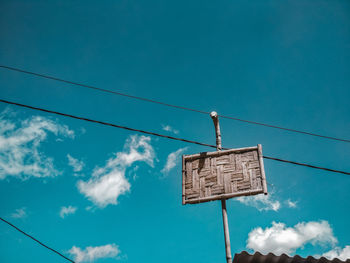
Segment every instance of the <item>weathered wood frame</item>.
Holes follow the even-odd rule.
[[[234,149],[219,151],[202,153],[198,154],[188,155],[183,155],[182,158],[182,204],[193,204],[211,201],[217,200],[228,199],[233,197],[254,195],[262,193],[267,194],[267,189],[266,178],[264,168],[262,149],[262,147],[259,143],[256,147],[250,147]],[[204,154],[206,158],[207,157],[218,157],[223,155],[227,155],[233,153],[242,153],[246,152],[256,150],[258,154],[259,166],[261,175],[262,185],[262,189],[245,191],[235,192],[237,193],[223,194],[215,195],[207,197],[188,200],[185,199],[185,184],[186,168],[185,166],[186,160],[192,160],[202,158]]]

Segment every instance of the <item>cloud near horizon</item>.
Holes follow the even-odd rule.
[[[323,254],[322,256],[327,258],[331,260],[335,258],[337,258],[341,260],[345,261],[348,259],[350,259],[350,246],[348,245],[343,248],[343,249],[339,247],[335,247],[335,248]]]
[[[83,262],[91,262],[101,258],[116,258],[121,252],[116,244],[112,243],[114,244],[109,244],[101,246],[94,246],[96,247],[89,246],[82,250],[81,248],[74,246],[69,250],[69,252],[73,257],[74,255],[74,261],[78,263]]]
[[[41,144],[47,139],[49,133],[59,136],[74,138],[74,132],[68,128],[68,126],[59,124],[50,119],[39,116],[34,116],[21,121],[14,121],[14,113],[7,108],[0,115],[0,180],[5,178],[11,176],[23,179],[27,179],[31,177],[50,177],[57,176],[60,172],[54,168],[53,158],[47,157],[45,155],[40,149]]]
[[[272,222],[272,226],[264,229],[260,227],[255,228],[249,233],[247,243],[247,248],[266,254],[271,252],[277,255],[284,253],[289,255],[295,252],[299,248],[303,247],[305,244],[310,243],[313,245],[319,244],[324,245],[329,245],[333,246],[337,243],[337,239],[334,237],[332,229],[327,221],[311,221],[309,222],[301,222],[292,227],[288,227],[283,223]]]
[[[101,167],[96,167],[92,174],[91,178],[87,181],[80,180],[77,185],[79,191],[97,206],[103,208],[110,204],[115,205],[118,203],[118,197],[130,191],[130,183],[125,175],[126,169],[138,161],[146,162],[149,166],[153,167],[155,156],[154,150],[150,143],[151,138],[146,136],[131,135],[126,141],[124,147],[124,151],[115,153],[113,157],[107,160],[105,166]]]

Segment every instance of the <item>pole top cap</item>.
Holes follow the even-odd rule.
[[[210,114],[211,118],[215,119],[214,118],[216,119],[218,116],[217,112],[216,111],[212,111]]]

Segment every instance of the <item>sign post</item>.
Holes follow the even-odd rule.
[[[221,199],[222,213],[224,232],[225,242],[226,257],[227,263],[231,263],[232,259],[229,230],[228,221],[228,219],[226,205],[226,199],[222,198],[224,199]],[[217,151],[221,151],[222,149],[221,138],[221,134],[218,116],[218,114],[214,111],[210,113],[210,115],[214,123],[216,135],[216,143]]]
[[[229,233],[228,220],[226,205],[226,200],[233,197],[254,195],[259,194],[267,194],[267,187],[263,161],[262,148],[259,143],[257,146],[225,150],[222,150],[221,139],[221,134],[217,112],[211,112],[210,115],[214,123],[216,134],[216,143],[217,151],[213,152],[205,152],[189,155],[182,155],[182,204],[195,204],[217,200],[221,200],[225,242],[225,247],[227,263],[231,263],[232,259]]]

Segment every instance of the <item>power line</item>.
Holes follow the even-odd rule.
[[[211,145],[194,141],[175,137],[156,133],[128,127],[110,123],[91,119],[63,113],[55,111],[45,109],[31,106],[5,100],[1,99],[0,98],[0,102],[1,102],[14,105],[31,109],[54,114],[72,118],[86,121],[100,124],[113,127],[142,133],[146,134],[165,138],[175,140],[181,141],[185,142],[199,145],[204,146],[216,148],[216,146]]]
[[[32,236],[28,234],[11,223],[4,219],[0,217],[0,221],[1,220],[17,230],[18,231],[30,238],[38,243],[42,246],[48,249],[62,257],[67,260],[73,263],[75,263],[76,262],[72,260],[62,254],[56,250],[46,245],[38,240]]]
[[[146,134],[159,137],[180,141],[213,148],[216,148],[216,146],[187,139],[180,138],[166,135],[148,131],[133,128],[125,126],[110,123],[73,115],[59,112],[45,109],[31,106],[15,102],[8,101],[6,100],[0,99],[0,103],[1,102],[22,107],[49,113],[67,117],[71,118],[104,125],[113,127],[127,130]],[[345,174],[350,175],[350,172],[326,168],[318,166],[293,161],[267,156],[262,156],[266,159],[287,163],[302,166],[333,172]],[[222,148],[227,150],[230,148]]]
[[[70,81],[55,77],[43,74],[35,73],[33,72],[20,69],[2,65],[0,65],[0,68],[4,68],[10,70],[15,71],[40,77],[65,83],[73,85],[87,88],[103,92],[126,97],[133,99],[135,99],[152,103],[160,104],[161,105],[175,108],[184,110],[191,111],[203,114],[209,114],[209,112],[207,112],[203,111],[175,105],[162,102],[142,97],[132,95],[115,91],[100,88],[76,82]]]
[[[350,172],[347,172],[333,169],[327,168],[322,167],[299,162],[291,161],[283,159],[267,156],[263,156],[263,158],[276,161],[288,163],[298,165],[307,167],[312,168],[324,170],[326,171],[338,173],[350,175]]]
[[[87,88],[103,92],[126,97],[152,103],[183,110],[190,111],[202,114],[208,115],[209,112],[204,111],[186,107],[167,103],[147,98],[128,94],[111,90],[96,87],[76,82],[66,80],[56,77],[50,76],[45,74],[41,74],[16,68],[3,65],[0,65],[0,68],[2,68],[27,74],[33,75],[39,77],[57,81],[62,82],[73,85]],[[256,125],[287,131],[327,139],[350,143],[350,139],[345,139],[329,136],[298,130],[269,124],[265,123],[247,120],[231,116],[225,115],[217,115],[222,118],[223,118]]]

